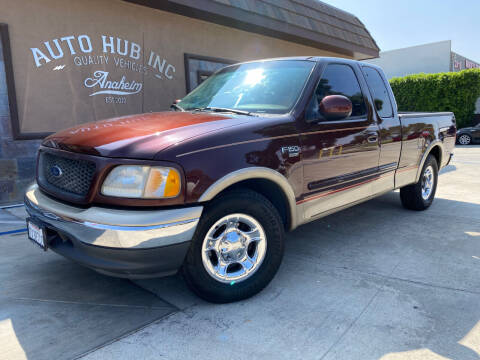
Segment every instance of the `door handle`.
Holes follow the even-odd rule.
[[[374,143],[378,141],[378,136],[376,135],[370,135],[367,139],[368,142],[370,143]]]

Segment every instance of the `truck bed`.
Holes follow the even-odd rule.
[[[438,131],[440,132],[448,130],[451,126],[455,124],[455,117],[453,112],[399,112],[398,115],[402,124],[410,123],[414,118],[417,123],[418,119],[425,118],[429,118],[434,117],[435,121],[431,124],[436,123],[438,126]],[[423,122],[427,124],[431,122],[431,119],[427,119]]]
[[[439,116],[452,116],[454,115],[453,112],[398,112],[399,117],[420,117]]]

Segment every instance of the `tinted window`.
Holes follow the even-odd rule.
[[[363,67],[363,70],[367,84],[374,99],[375,106],[380,117],[393,117],[393,112],[391,103],[387,88],[382,78],[377,70],[373,68],[369,67]]]
[[[353,107],[351,117],[363,116],[367,114],[366,106],[360,86],[353,70],[350,66],[339,64],[329,64],[323,72],[321,79],[307,110],[307,119],[316,119],[321,117],[318,113],[318,106],[324,97],[330,95],[341,95],[345,96],[351,100]]]

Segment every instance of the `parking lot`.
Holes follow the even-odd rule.
[[[24,208],[0,209],[0,282],[0,359],[90,359],[218,359],[420,359],[479,359],[480,351],[480,146],[457,147],[453,162],[441,172],[436,198],[429,211],[417,212],[402,209],[397,191],[301,227],[288,235],[284,262],[273,282],[260,294],[246,301],[224,305],[209,304],[191,294],[180,277],[135,281],[110,278],[81,267],[49,251],[45,253],[28,241],[24,232],[4,233],[24,228]]]

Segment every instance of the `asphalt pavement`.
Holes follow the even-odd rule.
[[[258,359],[462,359],[479,359],[480,353],[480,146],[457,147],[453,163],[442,171],[435,201],[429,210],[422,212],[407,211],[401,207],[397,191],[303,226],[288,234],[284,262],[272,283],[260,294],[246,301],[223,305],[208,304],[191,294],[180,277],[131,282],[107,277],[81,267],[51,252],[43,252],[28,241],[22,232],[0,235],[0,359],[66,359],[80,357],[84,359]],[[0,234],[23,228],[23,208],[0,211]]]

